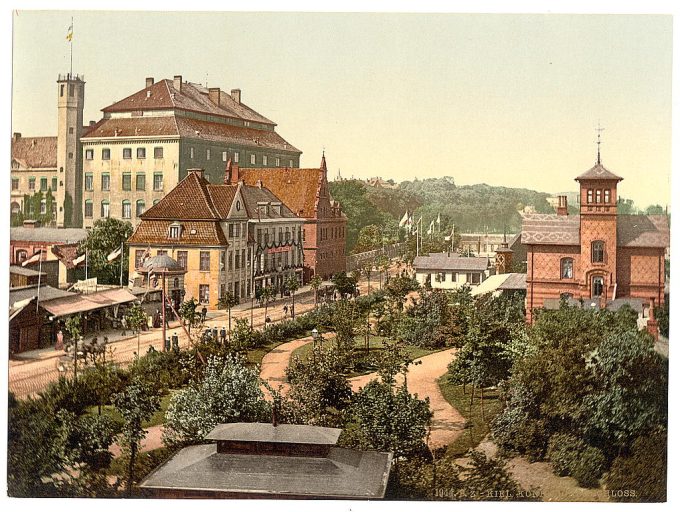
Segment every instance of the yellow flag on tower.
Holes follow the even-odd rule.
[[[73,35],[73,24],[72,22],[68,29],[66,37],[66,40],[71,41],[72,41]]]

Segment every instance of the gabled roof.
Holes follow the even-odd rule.
[[[580,225],[579,216],[573,216],[550,214],[524,214],[523,219],[521,237],[521,244],[528,244],[565,245],[580,245]]]
[[[167,117],[144,117],[122,118],[104,118],[92,126],[88,127],[81,139],[121,137],[138,137],[153,136],[162,137],[179,136],[179,131],[174,116]]]
[[[221,216],[213,202],[207,187],[208,182],[196,172],[189,172],[185,178],[181,181],[155,205],[150,208],[139,217],[143,220],[154,219],[187,220],[219,220]]]
[[[620,247],[648,247],[665,248],[670,246],[670,235],[668,219],[665,215],[618,215],[617,220],[617,245]]]
[[[206,221],[200,220],[181,221],[180,238],[169,238],[169,227],[176,221],[161,219],[143,220],[138,225],[126,243],[133,245],[165,245],[223,246],[227,245],[227,240],[218,220],[210,220]]]
[[[259,180],[278,197],[295,215],[305,218],[314,218],[318,192],[323,176],[323,170],[316,168],[289,168],[239,168],[239,178],[249,185],[256,185]]]
[[[62,290],[46,285],[41,285],[40,287],[36,284],[23,287],[19,287],[11,288],[9,294],[9,305],[12,306],[14,304],[23,300],[39,297],[39,302],[49,301],[58,298],[69,297],[75,295],[74,293]]]
[[[220,102],[219,106],[210,100],[208,90],[201,85],[188,82],[182,82],[181,90],[175,89],[173,80],[163,79],[103,109],[102,112],[121,112],[139,110],[153,110],[176,109],[204,113],[219,116],[236,118],[275,126],[275,123],[255,111],[243,103],[238,103],[227,93],[223,91],[220,97]]]
[[[456,255],[449,255],[445,253],[435,253],[425,256],[419,256],[414,259],[413,266],[416,270],[467,271],[485,271],[489,266],[489,259],[486,257],[463,257]]]
[[[576,181],[593,179],[598,180],[615,180],[619,181],[624,180],[605,168],[604,166],[599,163],[597,164],[585,172],[580,175],[575,179]]]
[[[270,190],[264,187],[245,185],[241,189],[245,204],[247,213],[249,218],[271,219],[288,218],[295,218],[297,217],[285,203]],[[280,213],[278,213],[271,207],[267,209],[266,213],[256,211],[259,203],[281,203]]]
[[[21,167],[29,169],[34,168],[57,168],[57,137],[21,137],[17,139],[12,138],[11,149],[11,158],[17,161]]]

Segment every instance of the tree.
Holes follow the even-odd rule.
[[[79,342],[82,340],[81,332],[81,318],[78,314],[67,318],[65,325],[65,329],[69,335],[74,353],[74,380],[77,380],[77,369],[78,347]]]
[[[134,474],[135,464],[141,441],[147,435],[141,424],[150,419],[154,413],[160,406],[160,399],[149,384],[140,379],[135,379],[121,392],[113,396],[113,404],[123,419],[122,431],[119,437],[119,442],[128,457],[127,482],[127,493],[131,494],[135,476]]]
[[[296,275],[291,275],[286,279],[285,284],[286,289],[291,292],[292,299],[291,318],[295,319],[295,293],[299,288],[299,283],[298,279]]]
[[[402,311],[404,302],[408,293],[418,290],[419,286],[416,280],[412,278],[403,276],[391,278],[389,285],[388,283],[385,288],[388,298],[392,301],[395,306],[398,306],[398,311]]]
[[[202,315],[196,310],[199,304],[197,300],[192,298],[181,303],[178,313],[184,324],[188,326],[188,332],[191,333],[192,327],[199,328],[203,324]]]
[[[235,422],[256,422],[266,420],[270,414],[270,406],[265,400],[261,390],[258,372],[253,368],[247,367],[242,359],[236,356],[227,356],[223,358],[209,357],[202,379],[193,382],[187,387],[174,394],[167,409],[165,427],[163,438],[170,445],[201,441],[217,424]]]
[[[345,271],[334,274],[331,280],[334,284],[335,288],[341,297],[353,296],[356,290],[357,281],[354,277],[348,276]]]
[[[137,357],[140,357],[140,338],[142,327],[147,324],[147,319],[146,314],[140,304],[134,302],[127,310],[125,314],[126,325],[137,335]]]
[[[218,307],[221,309],[228,309],[228,325],[230,336],[231,334],[232,327],[231,318],[231,311],[234,306],[238,305],[239,302],[231,292],[227,291],[218,301]]]
[[[358,238],[355,246],[353,252],[358,253],[366,252],[377,249],[382,248],[382,233],[380,227],[372,224],[373,225],[364,226],[359,232]]]
[[[379,271],[380,281],[380,288],[382,291],[383,285],[383,273],[386,281],[389,281],[389,269],[391,263],[389,257],[382,255],[377,258],[376,265]]]
[[[265,309],[265,328],[268,324],[267,322],[268,314],[267,316],[269,302],[275,297],[275,293],[272,287],[267,286],[260,289],[260,300],[264,303]]]
[[[374,265],[372,261],[365,261],[360,269],[361,274],[367,278],[367,293],[371,294],[371,285],[370,281]]]
[[[128,255],[126,250],[119,258],[123,258],[122,265],[119,259],[108,262],[107,255],[120,248],[123,243],[131,236],[133,229],[130,222],[120,220],[110,217],[96,220],[92,229],[88,231],[88,237],[80,243],[79,253],[88,252],[88,266],[92,275],[96,275],[101,284],[119,284],[121,277],[121,267],[123,274],[122,281],[127,283]]]
[[[310,286],[314,292],[314,299],[315,309],[317,308],[318,302],[318,291],[322,283],[322,280],[320,276],[316,275],[309,281]]]

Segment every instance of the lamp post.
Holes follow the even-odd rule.
[[[320,337],[320,334],[317,328],[314,328],[311,332],[313,340],[313,357],[315,363],[316,361],[316,347]]]

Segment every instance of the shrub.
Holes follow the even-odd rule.
[[[580,453],[578,458],[575,462],[571,472],[572,475],[582,487],[598,487],[600,478],[606,468],[606,460],[601,450],[595,447],[588,446]]]
[[[573,435],[560,433],[552,436],[548,444],[547,457],[550,461],[556,474],[560,476],[573,476],[582,487],[598,487],[599,479],[606,468],[606,460],[601,450],[595,447],[587,445],[584,441]]]

